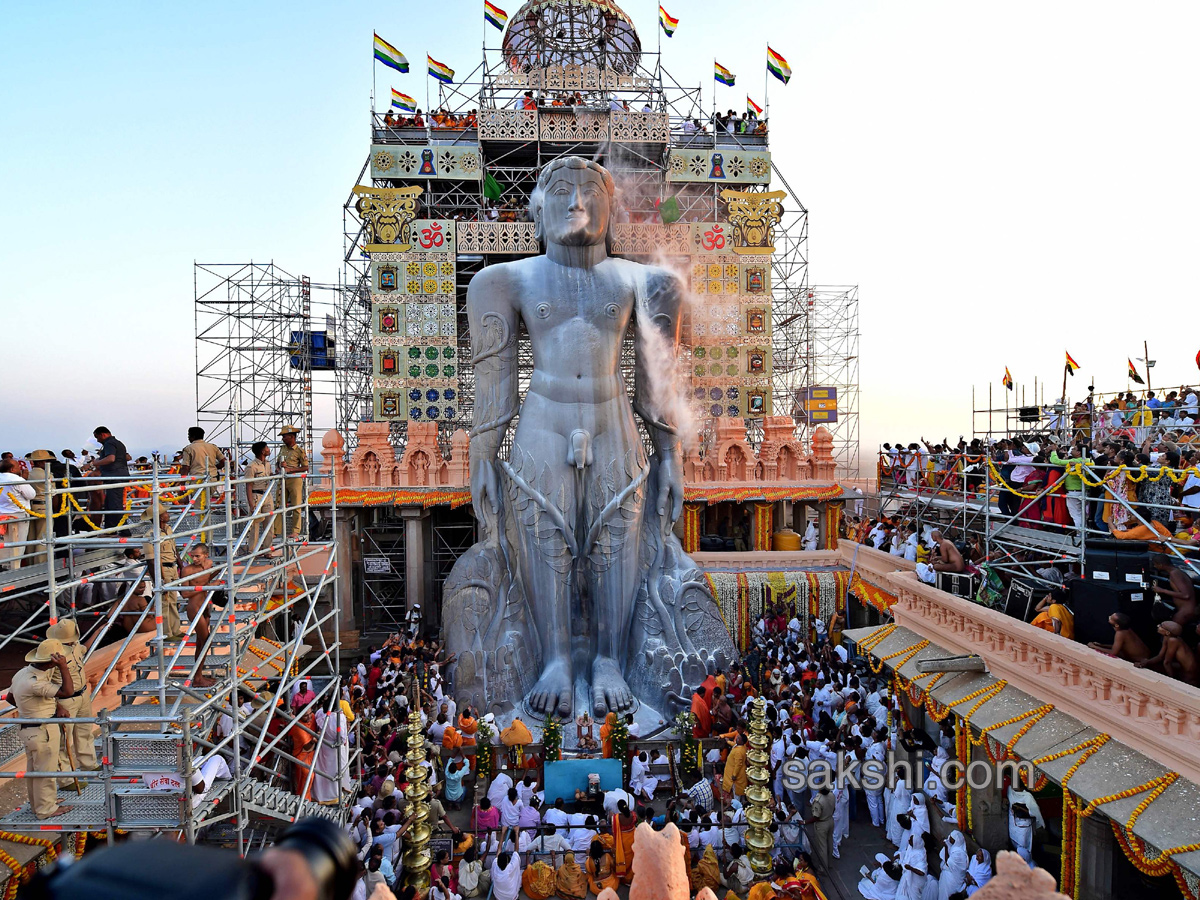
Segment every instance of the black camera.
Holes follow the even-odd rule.
[[[228,850],[182,844],[167,840],[129,842],[90,854],[78,863],[59,864],[34,878],[19,895],[27,900],[187,900],[270,900],[275,891],[275,878],[254,860],[244,860]],[[317,885],[317,900],[349,900],[358,874],[356,846],[347,834],[329,819],[305,818],[284,831],[273,847],[299,852]]]

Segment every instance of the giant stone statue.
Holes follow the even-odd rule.
[[[688,702],[690,688],[737,656],[706,583],[671,530],[683,507],[683,483],[673,365],[680,333],[682,288],[673,272],[607,255],[615,187],[609,171],[593,162],[569,156],[550,163],[541,172],[529,208],[546,254],[485,268],[470,282],[467,303],[476,387],[469,459],[472,500],[482,539],[457,562],[445,587],[444,619],[449,650],[457,655],[455,690],[459,700],[502,716],[520,707],[536,716],[626,711],[639,702],[666,715]],[[636,385],[632,405],[619,364],[622,342],[632,320],[636,329]],[[534,367],[523,403],[518,388],[518,337],[522,323],[531,341]],[[635,410],[649,434],[654,453],[648,459],[634,416]],[[518,422],[507,459],[501,459],[500,448],[514,420]]]

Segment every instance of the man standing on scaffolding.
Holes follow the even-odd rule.
[[[94,723],[73,721],[78,719],[90,719],[93,715],[90,690],[85,671],[86,650],[79,640],[79,629],[74,619],[62,619],[47,629],[47,637],[60,641],[63,645],[74,692],[60,701],[72,722],[63,725],[64,740],[60,742],[59,759],[59,770],[70,771],[72,767],[68,751],[68,746],[74,749],[75,759],[81,770],[94,770],[98,768],[96,754],[94,728]],[[61,681],[56,672],[53,682]]]
[[[48,638],[27,654],[24,660],[29,664],[14,675],[10,690],[5,699],[16,707],[19,718],[66,718],[67,712],[59,701],[73,694],[75,689],[62,644],[57,640]],[[57,723],[21,724],[18,734],[26,752],[26,767],[29,772],[59,772],[59,750],[61,734]],[[55,777],[25,777],[31,810],[38,819],[46,819],[63,814],[72,808],[58,803]],[[54,683],[52,669],[56,669],[61,675],[61,684]]]
[[[294,426],[288,425],[283,428],[280,433],[283,445],[275,459],[279,473],[291,476],[285,479],[280,500],[281,510],[274,520],[273,532],[276,537],[281,537],[286,526],[285,519],[291,513],[291,535],[294,539],[301,534],[303,510],[301,508],[304,497],[304,475],[308,474],[309,460],[305,451],[297,442],[296,436],[300,430]]]
[[[258,546],[260,535],[263,531],[273,533],[274,494],[271,492],[269,479],[272,474],[268,460],[270,446],[264,441],[257,441],[251,447],[253,458],[243,471],[243,477],[249,480],[246,485],[246,506],[245,515],[253,517],[250,528],[248,549],[251,553],[256,555],[263,549]],[[282,554],[277,549],[273,549],[267,554],[271,557],[278,557]]]

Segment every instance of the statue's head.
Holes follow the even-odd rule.
[[[530,214],[534,221],[538,239],[548,243],[570,246],[589,246],[605,243],[610,228],[615,195],[614,182],[609,172],[602,165],[571,155],[555,160],[543,168],[530,200]]]

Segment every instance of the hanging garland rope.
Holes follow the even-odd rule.
[[[1060,890],[1073,900],[1079,896],[1080,853],[1082,817],[1077,814],[1075,805],[1071,797],[1071,792],[1064,790],[1064,801],[1062,811],[1062,841],[1060,879],[1059,884]]]
[[[1122,464],[1107,475],[1098,480],[1093,480],[1087,473],[1084,463],[1072,463],[1062,467],[1067,476],[1078,476],[1085,485],[1094,488],[1106,485],[1122,474],[1132,483],[1138,483],[1145,480],[1156,483],[1166,476],[1177,485],[1192,475],[1200,476],[1200,469],[1194,466],[1179,470],[1168,467],[1160,467],[1155,474],[1151,474],[1148,467],[1144,465],[1134,468]],[[1024,499],[1035,499],[1041,493],[1024,493],[1007,482],[996,468],[994,462],[989,459],[988,466],[993,480],[999,488]]]
[[[36,858],[23,865],[10,854],[0,848],[0,862],[10,869],[12,873],[8,879],[2,900],[14,900],[21,885],[29,882],[38,868]],[[21,845],[41,847],[45,849],[46,863],[57,860],[58,852],[52,840],[32,837],[14,832],[0,831],[0,839]]]

